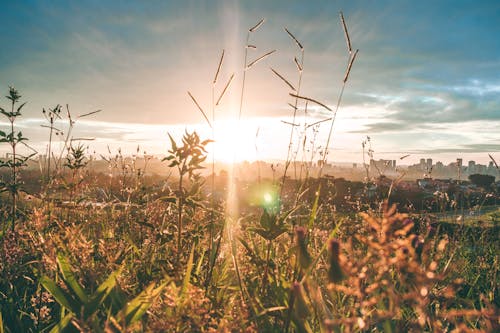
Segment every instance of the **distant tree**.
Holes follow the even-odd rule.
[[[468,177],[471,182],[476,185],[480,187],[487,188],[489,188],[494,181],[495,181],[495,177],[490,175],[477,174],[473,174]]]

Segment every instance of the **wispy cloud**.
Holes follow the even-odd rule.
[[[28,102],[25,118],[39,119],[42,107],[68,103],[74,112],[82,113],[102,109],[95,122],[80,123],[80,135],[94,136],[108,143],[114,140],[145,142],[136,129],[203,122],[185,92],[191,90],[204,107],[211,104],[210,84],[220,51],[226,49],[227,61],[221,74],[225,78],[236,72],[230,96],[217,111],[218,119],[229,118],[239,98],[244,39],[248,28],[264,16],[267,23],[252,37],[257,49],[252,55],[256,57],[266,50],[277,49],[277,53],[261,62],[248,73],[244,114],[249,117],[282,118],[290,117],[290,91],[268,68],[274,67],[296,86],[298,75],[293,59],[298,50],[282,28],[289,28],[305,47],[304,75],[301,84],[301,95],[310,96],[330,106],[335,105],[347,60],[344,38],[338,18],[339,9],[344,11],[354,47],[361,50],[353,69],[338,120],[334,150],[357,146],[364,135],[371,135],[384,151],[399,150],[398,145],[417,152],[419,144],[426,153],[455,150],[465,152],[495,150],[496,144],[489,141],[500,139],[497,129],[500,122],[500,44],[495,32],[500,30],[500,11],[497,1],[466,2],[444,1],[432,3],[381,1],[316,1],[311,3],[284,1],[261,1],[133,2],[129,3],[99,2],[46,4],[18,1],[4,4],[0,17],[0,42],[3,47],[0,57],[0,84],[17,86]],[[329,111],[309,105],[310,116],[319,119],[330,116]],[[31,128],[33,140],[43,140],[43,130]],[[277,145],[274,154],[280,155]]]

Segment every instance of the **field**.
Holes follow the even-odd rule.
[[[401,213],[391,200],[392,185],[382,196],[369,196],[374,180],[367,178],[359,189],[349,188],[350,195],[342,198],[349,206],[341,207],[335,204],[339,190],[322,171],[312,175],[309,162],[316,160],[326,164],[328,148],[334,135],[334,122],[357,52],[352,47],[343,15],[340,23],[346,36],[347,64],[336,109],[299,93],[303,59],[296,58],[298,85],[273,69],[278,83],[290,86],[294,116],[285,168],[271,177],[248,182],[236,179],[234,169],[216,173],[206,151],[213,141],[187,129],[182,139],[166,136],[170,149],[162,162],[170,177],[155,176],[148,172],[148,155],[138,151],[132,156],[125,156],[119,151],[97,157],[106,162],[107,172],[93,170],[95,158],[88,153],[85,140],[72,138],[71,132],[77,118],[60,106],[44,110],[49,136],[46,156],[40,157],[31,153],[28,145],[29,131],[19,132],[15,126],[24,106],[21,94],[11,87],[7,95],[8,107],[0,109],[10,125],[0,132],[0,143],[9,147],[9,154],[1,160],[2,176],[0,203],[0,332],[414,332],[458,332],[477,331],[492,332],[500,330],[499,243],[498,207],[484,208],[474,221],[457,222],[458,211],[430,214],[419,211]],[[296,134],[294,118],[310,104],[331,111],[332,117],[313,124],[304,123],[304,135],[314,136],[302,140],[311,152],[310,160],[300,159],[291,140]],[[209,127],[215,118],[213,111],[229,90],[233,76],[221,85],[218,77],[225,56],[222,52],[213,83],[219,93],[213,101],[212,114],[206,112],[190,92],[189,97]],[[324,122],[330,126],[327,142],[319,149],[314,134]],[[244,74],[274,51],[270,51],[252,61],[245,61]],[[287,33],[303,58],[305,48],[288,29]],[[69,128],[62,133],[53,123],[66,120]],[[262,20],[248,30],[248,39],[264,24]],[[484,188],[485,195],[497,198],[496,187]],[[55,134],[62,137],[63,149],[56,151]],[[243,75],[240,112],[244,102],[245,80]],[[26,168],[35,159],[40,169]],[[301,168],[292,173],[292,165]],[[79,117],[93,116],[95,111]]]

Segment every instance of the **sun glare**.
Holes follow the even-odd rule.
[[[240,162],[245,160],[250,161],[256,160],[256,150],[255,146],[256,142],[256,134],[258,126],[255,121],[242,120],[239,122],[236,120],[226,120],[216,121],[214,125],[215,139],[209,152],[210,153],[215,153],[215,159],[218,161],[227,163]]]

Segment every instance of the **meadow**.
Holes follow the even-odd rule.
[[[300,91],[305,50],[301,42],[288,30],[284,31],[297,48],[295,81],[271,68],[277,83],[289,86],[293,119],[284,167],[272,179],[264,178],[251,182],[237,181],[231,170],[216,175],[206,149],[215,142],[187,129],[181,140],[165,135],[171,147],[162,162],[170,177],[153,177],[148,171],[149,156],[139,150],[132,156],[125,156],[119,151],[99,156],[107,165],[106,173],[93,170],[94,158],[87,152],[85,139],[71,137],[79,118],[95,116],[96,111],[77,116],[61,105],[43,110],[49,139],[46,154],[40,158],[29,148],[29,132],[21,133],[16,127],[16,120],[23,114],[24,99],[16,89],[10,88],[0,111],[9,125],[0,131],[0,143],[10,150],[1,161],[0,332],[403,332],[492,332],[500,330],[499,247],[497,225],[464,225],[440,221],[440,216],[417,211],[401,213],[391,200],[391,189],[372,199],[367,193],[373,182],[368,177],[360,188],[361,196],[345,198],[350,208],[341,210],[335,203],[337,191],[321,170],[313,175],[309,162],[320,159],[325,165],[334,135],[334,123],[358,51],[352,47],[344,17],[339,15],[346,42],[346,68],[337,102],[333,108],[311,97],[303,96]],[[215,122],[215,109],[230,94],[234,74],[221,84],[219,75],[225,59],[222,51],[212,83],[213,102],[208,113],[192,93],[188,97],[209,127]],[[262,20],[248,30],[240,96],[240,118],[243,111],[246,73],[275,51],[265,51],[251,61],[248,52],[256,48],[252,43],[253,34],[265,24]],[[299,119],[313,103],[331,113],[331,117],[308,123]],[[326,124],[327,142],[315,142],[314,136]],[[36,159],[39,170],[26,169]],[[62,150],[56,150],[55,139],[64,144]],[[489,195],[499,196],[492,188]]]

